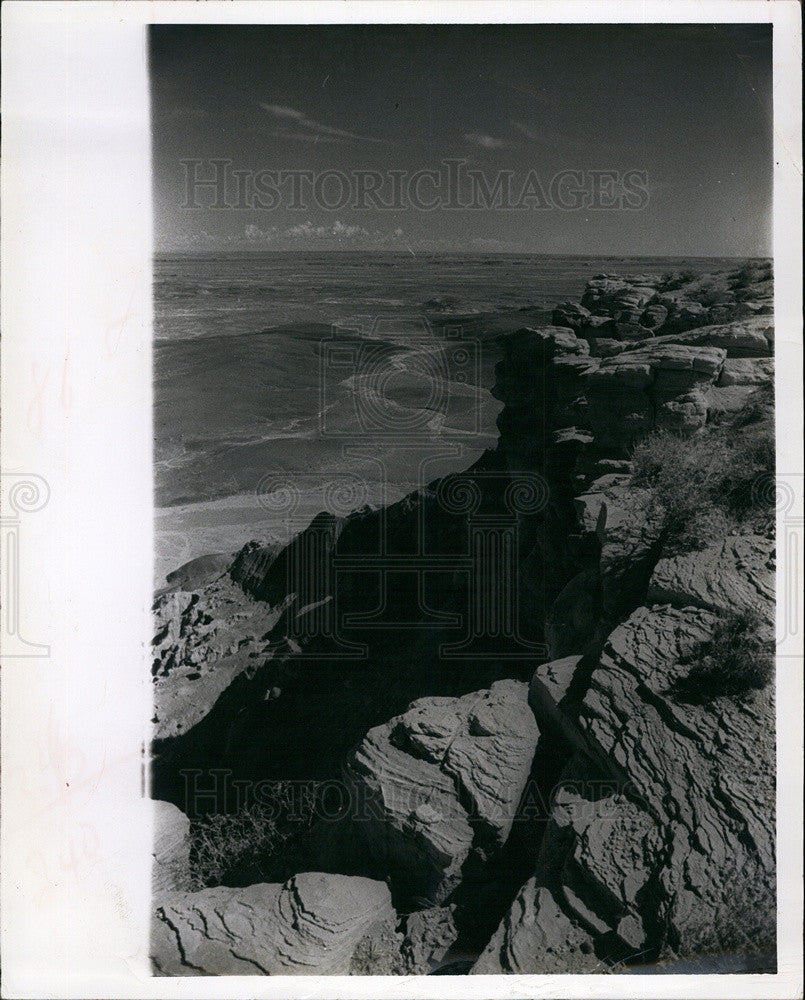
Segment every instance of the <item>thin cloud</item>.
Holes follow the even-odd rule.
[[[224,242],[228,247],[259,249],[270,247],[274,249],[327,246],[376,247],[399,247],[404,245],[405,234],[401,228],[389,231],[375,229],[369,230],[358,224],[346,223],[339,219],[327,224],[318,224],[308,219],[292,226],[282,227],[273,226],[262,228],[255,224],[248,224],[243,231],[227,236]]]
[[[502,139],[488,135],[479,133],[465,133],[463,137],[465,141],[477,147],[489,150],[511,148],[512,144]]]
[[[512,121],[511,124],[523,137],[532,142],[552,145],[557,146],[579,148],[579,141],[575,138],[569,135],[555,130],[543,128],[533,128],[521,122],[516,121]]]
[[[308,142],[340,142],[347,141],[370,142],[381,142],[382,140],[361,135],[321,123],[309,118],[302,112],[294,108],[282,105],[259,102],[260,107],[270,115],[275,121],[284,123],[286,128],[276,130],[273,134],[279,137],[290,138]]]

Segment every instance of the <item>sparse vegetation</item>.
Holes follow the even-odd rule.
[[[733,288],[745,288],[752,284],[771,279],[772,270],[770,262],[750,261],[745,264],[741,269],[736,272],[732,279],[731,283]]]
[[[191,830],[191,888],[195,890],[219,885],[240,886],[268,880],[280,865],[288,863],[287,852],[292,840],[309,829],[315,814],[317,799],[317,789],[314,783],[278,782],[272,787],[270,801],[262,800],[232,813],[211,814],[194,821]]]
[[[633,451],[633,485],[647,491],[649,513],[660,518],[671,546],[684,552],[699,549],[734,530],[750,530],[765,534],[774,529],[774,491],[768,487],[773,481],[775,466],[772,389],[771,385],[758,389],[739,413],[724,424],[708,426],[694,436],[682,436],[667,429],[653,432],[637,444]]]
[[[730,276],[729,284],[737,301],[744,301],[752,297],[765,286],[767,292],[771,293],[772,269],[771,262],[749,261],[742,268]]]
[[[710,639],[700,644],[688,657],[692,664],[686,676],[676,683],[675,693],[683,700],[696,703],[705,702],[720,696],[741,697],[751,691],[765,688],[774,678],[774,643],[769,624],[754,610],[743,610],[720,615],[717,621]]]
[[[726,287],[714,283],[710,283],[700,287],[693,297],[705,307],[709,307],[734,301],[734,296]]]
[[[662,291],[671,291],[676,290],[696,279],[700,275],[697,270],[690,268],[685,268],[674,271],[669,271],[662,276],[661,285],[660,287]]]

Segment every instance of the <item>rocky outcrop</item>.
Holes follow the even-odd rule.
[[[167,575],[166,580],[167,585],[166,590],[178,589],[188,591],[200,588],[216,579],[229,569],[237,553],[214,553],[201,556],[191,560]]]
[[[189,887],[191,874],[190,851],[191,847],[190,832],[190,822],[187,816],[172,803],[157,800],[152,802],[153,837],[152,860],[152,891],[157,892],[168,890],[183,890]]]
[[[366,879],[318,873],[302,873],[283,884],[259,884],[240,889],[213,888],[194,893],[171,893],[158,896],[155,902],[151,950],[156,975],[189,976],[212,975],[349,975],[357,949],[366,938],[394,934],[396,917],[386,885]]]
[[[580,304],[567,301],[559,305],[553,310],[552,317],[552,325],[559,327],[571,328],[577,335],[587,324],[591,316],[590,311]]]
[[[610,636],[574,719],[579,748],[564,772],[565,791],[556,798],[532,882],[523,888],[492,943],[498,956],[501,943],[516,941],[502,960],[485,953],[475,971],[487,971],[495,961],[507,971],[544,972],[545,941],[552,932],[543,915],[546,888],[565,922],[584,929],[597,954],[609,962],[741,949],[747,951],[773,947],[775,928],[774,779],[774,708],[771,690],[753,692],[740,699],[719,698],[717,704],[691,704],[674,692],[686,673],[690,652],[711,635],[714,619],[707,610],[641,607]],[[570,718],[556,706],[566,727]]]
[[[757,610],[773,619],[775,584],[774,541],[766,537],[748,534],[734,534],[702,550],[663,557],[656,564],[649,583],[647,601],[657,603],[668,603],[678,607],[697,607],[720,612]]]
[[[154,698],[154,739],[163,740],[186,732],[206,716],[232,682],[268,648],[265,637],[279,619],[281,610],[251,599],[224,574],[195,591],[174,590],[157,596],[153,607],[155,632],[152,642],[152,667]]]
[[[406,922],[404,939],[400,951],[400,971],[408,975],[424,975],[430,972],[443,961],[449,950],[456,940],[459,932],[455,920],[455,906],[447,906],[418,911],[409,915]]]
[[[314,577],[312,593],[298,587],[299,583],[306,581],[306,577],[295,572],[297,566],[312,555],[319,560],[325,560],[332,551],[347,520],[326,511],[317,515],[306,529],[298,534],[287,546],[283,547],[274,542],[264,544],[254,541],[247,544],[238,554],[230,569],[230,576],[248,594],[258,600],[275,605],[280,603],[288,596],[290,584],[297,588],[297,598],[300,608],[322,597],[316,589]]]
[[[565,552],[585,561],[546,609],[545,635],[551,659],[536,669],[528,696],[540,728],[543,755],[549,746],[567,757],[531,879],[521,889],[473,971],[531,973],[616,970],[621,965],[730,950],[772,952],[774,944],[774,712],[770,689],[690,702],[683,684],[697,653],[712,637],[717,614],[748,608],[770,621],[773,614],[773,541],[743,529],[694,552],[667,551],[663,525],[643,489],[634,487],[626,457],[634,438],[663,427],[692,436],[711,420],[742,408],[755,388],[771,381],[772,327],[766,316],[704,326],[712,307],[691,302],[696,289],[691,281],[679,294],[656,295],[641,314],[659,335],[633,343],[610,343],[603,350],[590,338],[591,354],[604,357],[584,372],[573,412],[580,443],[571,471],[575,485],[571,518],[564,520]],[[626,299],[638,282],[600,276],[581,301],[588,310],[609,312],[620,332],[639,318],[615,314],[637,304]],[[583,339],[586,319],[577,311],[574,331]],[[570,423],[570,413],[554,410],[555,418]],[[550,441],[544,467],[551,469]]]
[[[588,639],[594,638],[599,625],[605,629],[604,636],[616,621],[630,612],[642,599],[654,563],[659,554],[658,548],[663,526],[655,514],[651,514],[644,490],[634,487],[629,473],[612,472],[595,479],[573,499],[578,528],[584,537],[596,540],[598,548],[594,575],[586,573],[585,603],[581,607],[589,626]],[[563,602],[558,599],[547,615],[546,634],[559,633],[569,613],[563,609]],[[595,587],[600,594],[599,617],[592,617],[594,605],[589,596]],[[572,652],[583,652],[584,645],[578,642]],[[580,582],[577,578],[576,587],[580,589]],[[560,655],[553,650],[550,655]]]
[[[498,419],[500,434],[499,448],[506,457],[510,469],[514,471],[543,469],[551,429],[575,423],[578,418],[572,404],[583,395],[586,375],[598,367],[599,362],[589,357],[589,345],[567,328],[547,327],[538,330],[525,328],[501,338],[502,358],[495,368],[496,380],[493,395],[504,402],[505,407]],[[546,377],[549,367],[556,377]]]
[[[371,731],[346,761],[345,778],[353,790],[351,801],[361,806],[347,821],[348,855],[364,859],[370,870],[385,871],[404,896],[433,904],[442,903],[458,885],[464,865],[471,852],[485,859],[496,854],[507,840],[530,769],[538,737],[537,727],[527,701],[527,685],[514,681],[499,681],[488,690],[458,698],[426,698],[412,704],[406,713]]]
[[[510,911],[471,970],[475,974],[489,975],[505,973],[563,974],[596,973],[607,972],[606,968],[594,953],[592,938],[577,921],[571,920],[557,904],[549,890],[532,878],[524,885]]]
[[[717,387],[742,386],[746,385],[753,386],[765,384],[773,380],[774,374],[772,358],[742,358],[728,357],[725,361],[721,374],[717,383]]]
[[[571,327],[579,336],[586,337],[613,336],[620,340],[644,339],[653,335],[679,335],[696,328],[734,323],[773,313],[773,294],[770,268],[765,264],[730,272],[715,274],[682,273],[665,275],[597,275],[588,283],[580,303],[566,302],[555,308],[553,323]],[[740,352],[741,346],[733,340],[736,351]],[[717,342],[714,346],[728,346]]]
[[[154,671],[159,758],[155,772],[177,802],[183,768],[224,768],[239,778],[297,778],[322,782],[340,801],[293,844],[294,867],[265,873],[261,885],[188,893],[180,880],[161,879],[154,935],[154,966],[164,974],[261,973],[421,974],[449,970],[468,952],[479,956],[474,973],[602,972],[724,951],[771,951],[775,945],[774,715],[771,689],[691,697],[687,676],[711,641],[726,611],[757,611],[771,634],[775,550],[762,517],[737,525],[725,506],[723,536],[705,540],[711,523],[672,540],[656,497],[634,483],[631,447],[645,433],[667,428],[694,442],[720,432],[753,435],[771,410],[755,391],[774,380],[771,270],[755,265],[721,275],[598,275],[577,303],[558,305],[551,326],[521,327],[500,337],[494,394],[502,403],[499,446],[465,473],[439,480],[386,509],[320,515],[284,549],[272,543],[246,545],[223,576],[218,563],[192,568],[157,598]],[[516,543],[519,622],[533,644],[526,660],[519,640],[495,634],[457,666],[442,656],[447,618],[467,615],[464,563],[471,531],[483,522],[504,524]],[[382,538],[396,558],[423,542],[454,568],[420,589],[413,575],[384,589],[364,572]],[[186,859],[185,818],[167,813],[154,876],[176,849]],[[512,509],[513,488],[526,481],[539,502]],[[279,885],[290,871],[302,868],[340,874],[301,874]],[[336,600],[332,579],[346,566]],[[724,419],[755,399],[738,420]]]
[[[724,350],[714,347],[662,342],[658,338],[643,346],[603,360],[595,372],[589,375],[586,392],[590,427],[598,445],[626,452],[637,437],[655,428],[668,428],[691,434],[704,425],[707,418],[707,390],[718,380],[726,355]]]
[[[726,324],[705,325],[695,324],[696,328],[680,333],[657,338],[662,343],[674,343],[694,347],[711,347],[721,349],[731,358],[768,358],[773,352],[774,324],[769,316],[758,316]]]

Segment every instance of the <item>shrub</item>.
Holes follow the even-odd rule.
[[[695,298],[705,307],[709,307],[732,301],[733,297],[731,293],[725,288],[713,284],[709,284],[704,286],[695,294]]]
[[[744,288],[757,283],[770,280],[772,276],[772,268],[770,262],[757,261],[747,261],[732,277],[731,283],[733,288],[739,289]]]
[[[317,791],[315,783],[277,782],[272,790],[271,799],[252,804],[233,813],[210,814],[195,821],[191,829],[191,888],[195,890],[220,885],[247,885],[259,881],[271,880],[271,874],[287,861],[286,854],[292,839],[309,828],[315,814]]]
[[[696,516],[712,504],[714,498],[723,488],[724,481],[729,472],[729,455],[720,436],[715,433],[700,435],[695,438],[683,437],[666,429],[652,433],[637,444],[632,453],[634,485],[648,490],[651,512],[660,514],[664,527],[669,534],[676,535]]]
[[[669,540],[668,554],[691,552],[705,549],[714,539],[725,538],[739,526],[736,518],[720,506],[714,504],[694,511],[690,518],[683,523],[676,535]]]
[[[684,268],[678,270],[665,273],[662,277],[660,288],[664,291],[671,291],[676,290],[693,281],[699,277],[699,272],[692,268]]]
[[[683,436],[668,430],[654,431],[638,442],[632,451],[633,485],[645,490],[647,514],[659,519],[671,545],[679,550],[689,551],[705,547],[711,541],[743,527],[761,533],[773,531],[775,518],[773,480],[775,468],[775,453],[773,411],[773,388],[770,384],[757,390],[744,407],[728,424],[709,426],[693,436]]]
[[[711,637],[692,652],[688,659],[693,661],[687,675],[675,684],[675,691],[683,700],[698,703],[722,696],[740,697],[751,691],[765,688],[774,679],[774,643],[769,626],[756,611],[750,609],[722,614],[717,620]]]

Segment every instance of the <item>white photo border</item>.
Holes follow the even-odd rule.
[[[778,668],[778,972],[774,975],[358,977],[256,977],[152,978],[148,961],[151,825],[143,784],[151,705],[149,655],[153,536],[151,297],[152,249],[149,95],[146,26],[150,23],[708,23],[772,23],[774,51],[774,237],[776,328],[777,469],[794,483],[795,505],[785,516],[799,520],[793,553],[779,550],[778,601],[802,571],[802,276],[801,47],[800,8],[796,0],[440,0],[351,0],[21,2],[3,5],[2,456],[4,479],[45,481],[44,503],[21,514],[16,531],[19,574],[17,636],[32,644],[30,656],[2,657],[2,728],[3,757],[2,894],[3,996],[18,998],[351,998],[630,997],[782,998],[802,995],[802,593],[797,586],[798,631]]]

